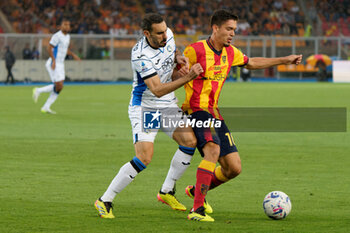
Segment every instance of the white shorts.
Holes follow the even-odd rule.
[[[56,66],[54,70],[51,67],[51,59],[48,59],[45,66],[49,74],[50,78],[52,82],[57,82],[65,80],[65,76],[64,63],[57,63],[56,61]]]
[[[154,142],[156,136],[158,132],[158,129],[145,130],[144,125],[144,121],[143,123],[144,118],[143,113],[144,115],[145,108],[138,106],[132,106],[130,105],[128,110],[129,116],[131,123],[132,128],[133,140],[134,144],[139,141],[150,142]],[[181,109],[175,104],[170,106],[167,108],[162,108],[158,109],[161,114],[162,119],[166,122],[172,121],[173,122],[181,120],[186,120],[187,118]],[[172,139],[173,134],[177,127],[166,127],[161,126],[160,129],[164,132]],[[154,108],[147,108],[146,111],[150,111],[155,112],[158,110]]]

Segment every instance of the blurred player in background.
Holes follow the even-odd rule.
[[[72,56],[76,60],[81,60],[78,56],[69,49],[70,37],[69,33],[71,29],[70,22],[68,19],[62,18],[60,26],[60,30],[53,35],[49,43],[49,54],[50,58],[46,61],[46,68],[53,83],[49,85],[39,88],[33,88],[33,99],[35,103],[37,102],[39,97],[41,93],[48,92],[50,93],[49,97],[44,105],[41,109],[41,112],[44,113],[56,114],[57,113],[51,110],[51,106],[56,100],[59,94],[63,88],[65,77],[64,61],[67,54]]]
[[[13,84],[15,83],[15,80],[12,73],[12,68],[16,61],[16,59],[14,55],[11,51],[9,46],[5,46],[6,51],[4,56],[6,68],[8,72],[6,80],[6,84],[10,82]]]
[[[163,18],[158,14],[151,13],[146,15],[142,22],[142,28],[144,35],[136,44],[133,48],[131,54],[131,59],[133,74],[133,87],[132,94],[129,106],[129,117],[131,122],[134,146],[136,156],[131,161],[124,164],[116,175],[103,195],[95,202],[95,206],[102,218],[114,218],[112,203],[116,195],[132,182],[137,175],[150,163],[153,156],[153,143],[158,131],[145,132],[143,129],[143,108],[147,108],[147,111],[153,112],[154,119],[159,117],[159,110],[162,115],[172,115],[172,120],[179,120],[182,115],[182,111],[177,105],[177,100],[174,91],[200,74],[203,70],[199,64],[192,64],[191,70],[188,70],[188,61],[176,51],[176,47],[174,37],[172,32],[167,26]],[[179,146],[173,157],[168,175],[157,197],[161,201],[167,204],[172,208],[178,210],[186,210],[185,206],[178,202],[174,195],[174,188],[176,180],[180,178],[189,165],[196,148],[196,139],[191,128],[174,128],[166,129],[161,128],[166,134],[177,142]],[[174,72],[175,62],[186,65],[179,70]]]
[[[248,69],[261,69],[282,64],[300,64],[303,55],[292,55],[284,57],[272,58],[266,58],[258,57],[250,59],[239,50],[231,45],[237,26],[238,17],[226,10],[217,10],[213,15],[211,19],[212,35],[206,40],[202,40],[188,46],[184,51],[184,55],[189,58],[190,68],[193,64],[200,63],[204,70],[198,77],[189,83],[185,84],[186,98],[181,108],[190,115],[197,121],[205,121],[213,118],[217,121],[221,121],[221,127],[215,128],[194,127],[193,130],[197,139],[197,147],[203,158],[198,167],[196,177],[196,182],[195,186],[187,186],[186,191],[187,195],[194,198],[194,205],[188,216],[189,220],[214,222],[214,219],[206,214],[209,212],[204,205],[205,197],[208,191],[224,183],[240,174],[241,170],[241,162],[240,157],[232,136],[223,119],[219,112],[218,105],[218,100],[223,85],[232,66],[244,66]],[[217,161],[222,165],[216,167]]]

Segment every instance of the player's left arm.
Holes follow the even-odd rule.
[[[80,61],[81,59],[73,52],[69,49],[68,48],[67,54],[73,57],[74,60],[76,60]]]
[[[256,57],[250,58],[246,66],[244,66],[248,69],[261,69],[268,68],[273,66],[280,65],[285,64],[283,65],[294,64],[300,64],[300,63],[302,59],[302,55],[289,55],[289,56],[273,58]]]
[[[187,75],[189,72],[189,71],[188,67],[182,66],[184,67],[178,68],[180,67],[176,67],[173,71],[172,77],[172,81],[174,81],[182,77],[183,76]]]

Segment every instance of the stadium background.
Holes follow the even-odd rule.
[[[66,66],[67,80],[84,81],[110,81],[131,80],[129,60],[131,48],[142,34],[139,26],[142,18],[145,13],[154,11],[166,15],[167,25],[175,31],[177,47],[183,50],[188,44],[200,39],[207,38],[210,33],[209,21],[211,13],[218,8],[230,9],[239,16],[238,29],[233,44],[249,56],[277,57],[292,54],[304,54],[304,63],[298,67],[292,65],[252,72],[252,77],[268,77],[281,78],[286,77],[300,79],[315,78],[316,70],[314,66],[306,65],[306,58],[314,54],[326,54],[333,60],[346,60],[350,58],[350,0],[325,1],[302,0],[214,1],[205,1],[201,0],[187,1],[150,0],[144,1],[111,1],[104,0],[88,1],[76,0],[72,1],[62,0],[53,1],[14,0],[0,2],[0,48],[8,44],[18,60],[12,71],[17,80],[29,82],[36,81],[49,81],[43,65],[43,60],[48,58],[47,46],[51,34],[57,31],[56,23],[63,17],[69,17],[72,21],[72,34],[71,47],[84,61],[80,63],[68,61]],[[40,61],[22,61],[22,51],[27,46],[36,53],[34,58]],[[230,76],[234,79],[239,77],[239,71],[233,70]],[[332,69],[331,65],[326,68],[331,78]],[[6,75],[5,69],[1,69],[1,78]]]

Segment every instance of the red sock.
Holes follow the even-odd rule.
[[[196,178],[197,178],[195,187],[195,191],[194,204],[193,209],[195,210],[200,207],[203,206],[204,200],[210,185],[214,170],[215,170],[215,163],[206,160],[202,160],[197,169],[197,173]]]

